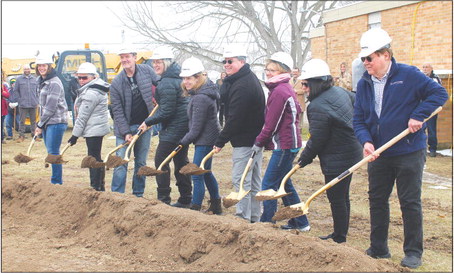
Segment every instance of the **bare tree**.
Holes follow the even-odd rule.
[[[116,14],[120,21],[129,29],[140,34],[149,41],[158,44],[170,45],[184,55],[194,55],[219,67],[225,45],[235,43],[245,44],[249,54],[248,62],[253,65],[262,65],[264,58],[277,51],[285,51],[291,54],[297,67],[301,67],[310,50],[309,30],[322,25],[321,12],[347,1],[284,1],[189,1],[165,2],[167,12],[163,12],[162,2],[151,1],[129,2],[124,2],[124,10],[122,15]]]

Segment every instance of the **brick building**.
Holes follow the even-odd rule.
[[[312,57],[326,60],[331,69],[333,76],[338,76],[340,72],[339,66],[341,62],[351,63],[357,56],[360,50],[360,40],[362,33],[373,27],[380,27],[387,31],[393,40],[391,44],[396,62],[410,64],[422,69],[423,63],[430,62],[434,68],[434,72],[439,75],[449,95],[449,99],[443,107],[443,111],[439,114],[437,126],[439,149],[452,148],[453,137],[452,104],[452,63],[453,59],[452,50],[452,5],[453,1],[364,1],[344,7],[324,12],[322,18],[324,23],[322,27],[314,29],[310,32]]]

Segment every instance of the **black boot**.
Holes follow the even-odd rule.
[[[193,210],[200,211],[201,209],[201,205],[193,204],[191,202],[190,209]]]
[[[221,198],[217,199],[209,199],[210,205],[207,211],[204,212],[209,213],[210,213],[218,215],[222,215],[222,209],[221,202]]]
[[[157,199],[169,205],[170,205],[171,201],[170,192],[171,192],[171,188],[157,188]]]
[[[105,168],[100,168],[100,171],[101,173],[99,186],[97,190],[100,191],[105,191],[105,170],[106,172]]]

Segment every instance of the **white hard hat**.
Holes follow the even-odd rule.
[[[203,65],[201,61],[198,59],[194,57],[191,57],[187,59],[182,63],[181,72],[179,76],[182,77],[188,77],[204,71],[205,70]]]
[[[97,74],[97,70],[95,66],[95,65],[91,64],[93,63],[86,62],[80,65],[77,71],[77,74]]]
[[[125,54],[135,54],[137,51],[132,44],[123,44],[119,51],[117,53],[118,55]]]
[[[290,54],[283,52],[277,52],[273,54],[272,54],[270,58],[270,60],[278,62],[283,64],[288,67],[288,69],[292,70],[294,63],[292,57],[291,58]]]
[[[360,57],[365,57],[384,47],[389,46],[392,40],[386,31],[380,28],[373,28],[363,33],[360,42],[361,50],[359,54],[357,55]]]
[[[247,57],[247,54],[244,46],[233,46],[231,45],[226,47],[223,54],[223,58],[230,58],[242,56]]]
[[[311,59],[303,65],[301,72],[301,76],[297,78],[299,79],[303,79],[303,80],[325,76],[328,76],[332,74],[330,74],[330,70],[328,64],[324,61],[320,59]]]
[[[52,56],[53,55],[41,54],[36,57],[35,64],[53,64],[54,62]]]
[[[174,57],[174,55],[171,49],[167,47],[161,47],[154,50],[152,57],[150,58],[154,60],[165,59],[173,59]]]

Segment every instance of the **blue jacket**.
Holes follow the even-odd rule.
[[[432,112],[445,103],[448,97],[446,90],[440,85],[425,75],[416,67],[398,63],[392,57],[392,62],[388,77],[384,90],[381,114],[379,119],[374,108],[374,87],[370,76],[366,71],[363,75],[362,80],[358,81],[353,123],[355,134],[362,146],[367,142],[371,142],[376,149],[380,147],[407,128],[409,119],[413,119],[421,121],[430,116]],[[382,153],[381,156],[394,156],[406,154],[426,148],[426,135],[424,131],[425,124],[422,129],[414,133],[407,136]]]

